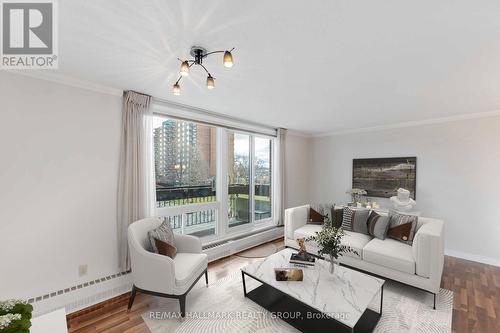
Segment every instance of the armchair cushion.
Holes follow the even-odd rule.
[[[204,271],[207,267],[208,263],[207,255],[203,253],[178,253],[173,260],[175,268],[175,281],[174,294],[182,294],[188,290],[192,284]]]

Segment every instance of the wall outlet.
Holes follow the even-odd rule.
[[[88,271],[88,266],[87,264],[83,264],[79,266],[79,276],[81,277],[87,275]]]

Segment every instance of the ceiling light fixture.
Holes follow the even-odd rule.
[[[180,72],[180,76],[173,86],[172,91],[174,95],[180,95],[181,89],[179,83],[182,78],[190,74],[190,69],[193,65],[197,65],[202,67],[205,71],[207,75],[206,85],[208,89],[213,89],[215,86],[215,79],[212,75],[206,68],[203,64],[203,59],[210,55],[217,53],[224,53],[223,58],[223,63],[224,67],[229,68],[233,67],[233,58],[231,52],[235,49],[221,51],[217,51],[207,52],[207,50],[201,47],[197,46],[193,46],[190,51],[191,56],[195,59],[184,60],[178,59],[181,63]]]

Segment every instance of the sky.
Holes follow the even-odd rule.
[[[248,135],[239,133],[235,133],[234,138],[234,151],[235,155],[242,155],[244,156],[249,154],[249,139]],[[261,159],[267,161],[269,158],[269,148],[270,140],[265,138],[255,137],[255,151],[256,159]],[[164,117],[157,117],[156,115],[153,119],[153,128],[161,127],[161,123],[168,119]]]

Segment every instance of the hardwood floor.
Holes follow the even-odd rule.
[[[445,257],[445,262],[442,283],[442,287],[454,291],[454,297],[452,327],[452,332],[500,332],[500,268],[452,257]],[[93,333],[97,332],[114,333],[132,333],[149,332],[141,317],[142,313],[154,306],[157,299],[151,296],[138,294],[131,312],[127,312],[128,293],[105,303],[95,310],[87,313],[85,311],[74,314],[68,316],[68,327],[70,333]],[[283,247],[283,240],[278,240],[209,264],[209,281],[215,281],[229,275],[250,263],[260,259],[254,257],[273,252]]]

